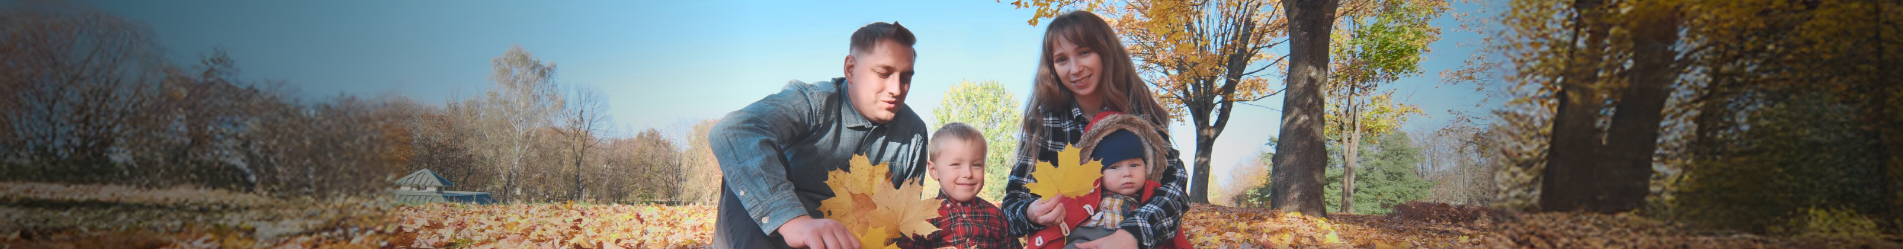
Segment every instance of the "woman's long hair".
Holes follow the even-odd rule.
[[[1074,11],[1054,17],[1045,34],[1032,92],[1023,115],[1023,132],[1026,144],[1019,149],[1042,149],[1034,146],[1047,136],[1040,110],[1064,112],[1073,104],[1074,93],[1063,85],[1056,73],[1052,56],[1057,40],[1061,37],[1099,54],[1100,64],[1100,81],[1097,90],[1103,98],[1103,103],[1113,110],[1142,117],[1161,127],[1169,125],[1169,113],[1154,99],[1153,95],[1137,72],[1130,55],[1112,27],[1098,15],[1084,11]]]

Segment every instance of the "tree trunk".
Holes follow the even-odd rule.
[[[1556,93],[1558,104],[1552,126],[1547,164],[1542,176],[1539,204],[1541,209],[1552,211],[1568,211],[1584,209],[1596,202],[1594,194],[1598,181],[1602,180],[1595,169],[1599,158],[1597,151],[1600,135],[1595,124],[1603,104],[1599,93],[1593,91],[1591,85],[1597,83],[1599,70],[1603,60],[1602,54],[1606,25],[1601,23],[1601,0],[1577,0],[1574,7],[1580,13],[1574,24],[1583,31],[1585,48],[1572,53],[1567,61],[1566,72]]]
[[[1360,137],[1360,120],[1361,115],[1357,100],[1357,86],[1349,86],[1348,98],[1341,100],[1346,102],[1345,115],[1349,132],[1343,145],[1344,153],[1344,174],[1342,180],[1340,213],[1353,214],[1353,207],[1356,175],[1355,170],[1358,166],[1358,153]]]
[[[1353,213],[1356,172],[1355,171],[1358,166],[1358,151],[1360,136],[1358,122],[1353,122],[1350,135],[1344,148],[1345,149],[1344,160],[1344,170],[1342,190],[1342,200],[1339,213]],[[1358,113],[1350,112],[1350,119],[1358,120]]]
[[[1591,211],[1612,212],[1636,209],[1644,204],[1645,196],[1649,194],[1653,160],[1657,148],[1664,106],[1670,95],[1670,90],[1678,78],[1675,59],[1677,52],[1673,46],[1678,40],[1677,32],[1679,23],[1675,7],[1654,6],[1658,8],[1641,8],[1635,16],[1646,19],[1632,29],[1633,63],[1629,75],[1629,84],[1616,107],[1604,146],[1598,149],[1602,157],[1598,171],[1603,177],[1595,194],[1606,197],[1592,204]]]
[[[1285,13],[1290,19],[1290,64],[1278,144],[1274,158],[1270,195],[1271,207],[1277,210],[1302,213],[1311,216],[1326,217],[1323,195],[1323,175],[1327,160],[1323,135],[1325,102],[1320,88],[1328,76],[1328,46],[1336,9],[1340,0],[1293,0],[1286,3]]]
[[[1203,134],[1213,134],[1214,128],[1200,128],[1197,137],[1197,143],[1193,174],[1189,188],[1191,201],[1197,203],[1209,203],[1208,193],[1211,155],[1213,151],[1214,137]]]

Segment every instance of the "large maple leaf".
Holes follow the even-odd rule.
[[[918,197],[924,186],[913,184],[905,184],[897,189],[886,189],[874,195],[873,200],[880,205],[878,209],[869,216],[877,224],[896,228],[895,231],[906,234],[921,236],[925,236],[940,229],[929,222],[930,219],[939,217],[938,206],[943,204],[941,199],[922,199]]]
[[[872,165],[863,155],[854,155],[847,168],[829,172],[829,179],[825,182],[834,191],[834,197],[822,200],[819,210],[825,213],[827,218],[839,221],[855,234],[867,234],[870,228],[881,227],[882,236],[896,236],[900,233],[924,236],[938,230],[928,220],[938,217],[937,207],[942,204],[942,200],[921,198],[922,185],[906,184],[896,188],[892,185],[889,170],[886,164]]]
[[[1103,166],[1099,160],[1083,161],[1080,157],[1081,150],[1068,144],[1058,154],[1058,162],[1039,161],[1032,173],[1035,182],[1025,184],[1031,193],[1044,197],[1053,197],[1061,194],[1066,197],[1073,197],[1082,196],[1089,193],[1096,188],[1094,182],[1103,176],[1101,170]]]
[[[848,167],[828,172],[829,179],[824,182],[833,190],[834,197],[822,200],[819,210],[826,214],[826,218],[833,219],[842,223],[855,232],[865,232],[865,228],[869,227],[869,219],[863,219],[863,215],[855,215],[869,213],[877,210],[877,204],[873,201],[872,196],[881,187],[890,188],[889,179],[889,170],[887,164],[871,165],[868,159],[862,155],[855,155],[850,161]]]

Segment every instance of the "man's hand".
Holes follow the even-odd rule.
[[[783,237],[788,245],[795,248],[830,249],[860,249],[859,242],[853,234],[839,222],[831,219],[813,219],[808,216],[798,216],[780,226],[776,231]]]
[[[1084,243],[1078,244],[1076,248],[1085,249],[1098,249],[1102,248],[1106,249],[1111,248],[1123,249],[1128,248],[1138,248],[1137,243],[1132,234],[1128,233],[1128,231],[1119,229],[1116,233],[1102,238]]]
[[[1033,222],[1045,226],[1060,226],[1064,220],[1065,215],[1059,201],[1062,196],[1061,194],[1054,197],[1034,201],[1026,211],[1027,216],[1031,218]]]

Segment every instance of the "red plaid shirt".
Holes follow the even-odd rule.
[[[975,196],[971,200],[961,202],[952,199],[942,192],[937,198],[944,201],[939,210],[940,218],[930,219],[930,223],[941,229],[918,241],[900,240],[898,246],[902,248],[936,248],[951,247],[964,249],[969,248],[1023,248],[1018,239],[1009,236],[1006,224],[999,208],[993,204]]]

